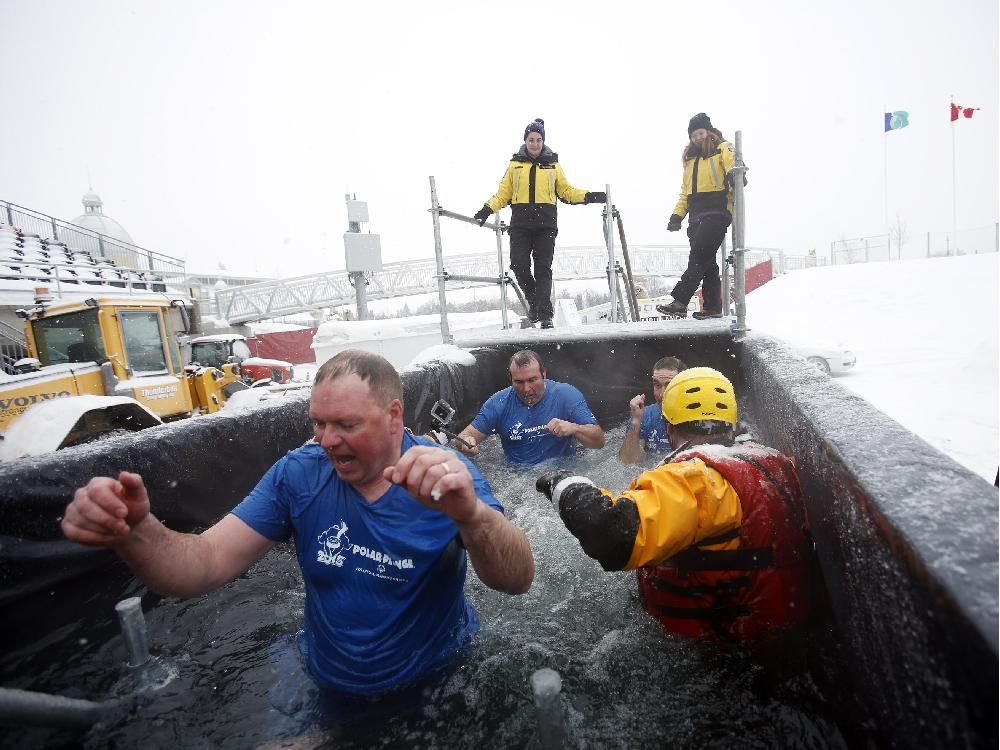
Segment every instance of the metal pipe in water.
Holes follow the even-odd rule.
[[[129,654],[128,667],[135,668],[145,665],[150,659],[147,630],[141,607],[141,601],[139,597],[131,597],[118,602],[115,607]]]
[[[539,747],[543,750],[552,750],[564,747],[563,712],[561,702],[561,677],[557,671],[547,668],[543,668],[534,672],[530,678],[536,710],[538,730]]]
[[[126,704],[120,700],[98,702],[12,688],[0,688],[0,724],[21,726],[58,727],[87,727],[110,716],[123,709]]]

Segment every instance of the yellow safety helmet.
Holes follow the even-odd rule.
[[[709,367],[693,367],[680,372],[669,383],[662,397],[661,406],[662,412],[667,422],[673,425],[701,421],[721,421],[735,426],[737,422],[737,405],[733,385],[721,372]]]

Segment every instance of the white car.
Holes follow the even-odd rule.
[[[837,375],[846,373],[856,365],[856,358],[854,353],[840,344],[833,345],[825,344],[788,342],[789,346],[795,355],[814,365],[819,370],[829,375]]]

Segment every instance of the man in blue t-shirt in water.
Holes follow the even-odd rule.
[[[509,363],[509,375],[512,385],[489,398],[471,423],[459,435],[471,448],[456,440],[453,444],[469,456],[478,455],[478,446],[489,434],[498,433],[507,459],[520,464],[535,464],[550,458],[575,454],[577,440],[586,448],[602,448],[605,443],[604,433],[579,390],[571,385],[546,379],[546,371],[537,353],[525,349],[514,354]]]
[[[662,414],[661,403],[665,389],[672,379],[681,371],[687,369],[686,363],[675,357],[663,357],[653,365],[652,384],[655,403],[647,406],[645,402],[645,394],[640,394],[632,398],[629,403],[630,415],[630,424],[618,455],[622,462],[628,464],[640,464],[647,455],[664,458],[672,449],[667,433],[667,423]]]
[[[122,471],[117,478],[95,478],[77,491],[62,520],[63,533],[74,542],[113,548],[149,588],[164,595],[187,597],[202,595],[240,576],[276,543],[293,540],[306,591],[302,649],[312,677],[319,686],[348,694],[379,695],[420,679],[448,663],[478,629],[478,616],[463,594],[468,557],[481,580],[492,588],[512,594],[526,593],[534,577],[533,553],[523,532],[506,519],[485,478],[467,459],[403,428],[402,382],[390,363],[379,355],[350,349],[327,361],[315,375],[309,409],[315,439],[277,461],[247,498],[228,515],[199,536],[167,530],[152,514],[142,477]]]

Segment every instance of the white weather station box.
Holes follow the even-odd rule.
[[[380,234],[367,234],[348,232],[344,236],[346,263],[346,271],[351,272],[366,272],[381,271],[383,267],[381,257]]]
[[[368,205],[366,201],[352,200],[347,200],[348,220],[349,223],[369,223]]]

